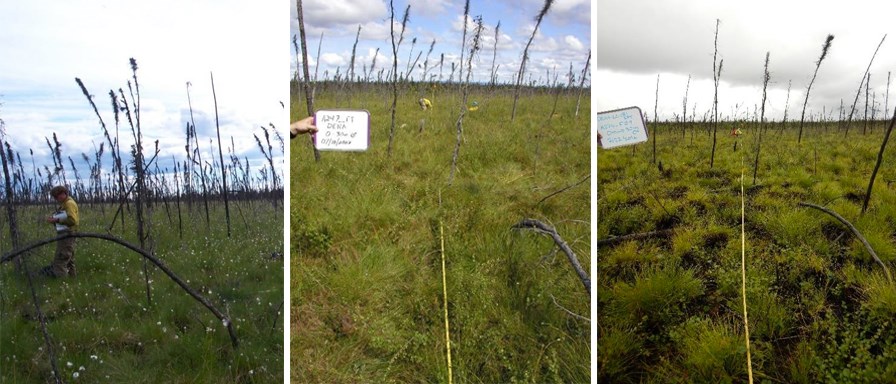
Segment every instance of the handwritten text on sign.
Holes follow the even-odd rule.
[[[365,110],[320,110],[315,113],[315,124],[318,130],[315,136],[315,146],[320,150],[366,151],[369,143],[369,127],[370,119],[369,112]]]
[[[627,108],[597,113],[597,129],[601,136],[601,146],[604,148],[611,148],[639,143],[647,141],[647,133],[642,116],[640,108],[636,107]]]

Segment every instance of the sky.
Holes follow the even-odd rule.
[[[391,68],[393,55],[390,40],[390,3],[383,0],[304,0],[303,9],[311,77],[316,70],[318,79],[333,78],[338,70],[342,75],[350,65],[353,43],[361,25],[360,38],[357,45],[355,70],[356,76],[363,76],[364,65],[370,67],[376,57],[374,72]],[[463,12],[464,2],[459,0],[398,0],[394,2],[396,35],[400,32],[400,18],[410,3],[409,20],[403,41],[398,52],[398,69],[407,73],[409,63],[417,63],[410,77],[421,79],[426,61],[427,79],[439,79],[438,61],[445,55],[441,78],[446,81],[451,75],[451,63],[459,63],[464,22]],[[471,0],[468,22],[468,43],[474,18],[481,15],[484,28],[480,50],[474,58],[472,82],[489,83],[493,57],[496,64],[499,82],[511,83],[520,65],[523,50],[535,26],[535,19],[544,4],[544,0]],[[565,85],[571,64],[577,85],[592,46],[590,28],[592,9],[590,0],[555,0],[545,17],[531,46],[527,72],[533,81],[553,80],[558,75],[557,81]],[[291,5],[291,20],[289,42],[292,53],[291,70],[295,71],[297,59],[291,38],[299,33],[296,6],[295,1]],[[434,40],[434,45],[428,61],[425,57]],[[495,32],[498,28],[497,55],[495,48]],[[320,45],[320,60],[316,58]],[[469,56],[469,45],[464,56]],[[589,84],[590,72],[585,84]]]
[[[896,33],[896,26],[891,19],[896,3],[862,0],[846,3],[827,0],[809,2],[760,0],[749,1],[681,0],[654,1],[638,0],[598,0],[596,26],[597,44],[593,94],[598,112],[637,105],[652,120],[656,104],[659,120],[671,120],[682,113],[682,104],[689,75],[688,114],[693,113],[695,103],[698,121],[711,108],[713,97],[713,48],[716,19],[720,20],[718,36],[718,55],[723,62],[719,92],[719,112],[722,117],[752,118],[761,103],[764,59],[768,51],[770,79],[765,118],[781,121],[787,105],[788,121],[798,119],[827,34],[835,35],[828,55],[822,62],[808,98],[807,116],[833,113],[833,119],[838,117],[841,99],[848,111],[856,96],[859,84],[876,48],[885,34],[890,34],[883,43],[871,67],[870,93],[874,95],[878,118],[882,118],[884,109],[892,110],[896,102],[894,96],[886,103],[888,72],[896,69]],[[856,113],[864,117],[865,93],[863,85]],[[655,101],[659,74],[659,103]],[[788,83],[792,89],[787,100]]]
[[[172,158],[182,161],[185,157],[185,127],[189,117],[187,82],[191,83],[190,96],[204,161],[218,156],[211,77],[213,73],[225,160],[233,137],[236,155],[248,158],[255,171],[265,164],[252,134],[263,136],[261,127],[273,123],[284,137],[288,126],[288,112],[280,103],[289,104],[288,78],[290,53],[279,41],[288,33],[289,0],[249,2],[235,0],[147,1],[78,0],[45,2],[9,1],[0,2],[0,45],[3,55],[0,65],[0,118],[5,122],[6,138],[30,167],[29,149],[33,149],[36,164],[53,166],[46,140],[56,133],[61,143],[66,168],[70,168],[67,157],[72,157],[83,178],[87,171],[81,153],[91,155],[105,140],[98,118],[74,78],[79,77],[91,94],[108,128],[114,130],[114,118],[108,91],[123,88],[126,94],[132,76],[129,59],[136,59],[141,102],[141,124],[145,148],[152,148],[157,139],[160,147],[160,169],[173,168]],[[125,153],[133,141],[129,126],[120,126],[121,149]],[[107,172],[111,169],[112,158],[106,155],[102,165]],[[278,165],[284,157],[274,142]]]

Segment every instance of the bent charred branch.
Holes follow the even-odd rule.
[[[892,285],[892,278],[889,270],[887,267],[877,255],[871,246],[861,233],[859,232],[857,228],[844,218],[834,211],[827,208],[810,203],[802,202],[798,202],[799,206],[815,208],[832,216],[843,224],[860,240],[874,260],[883,268],[889,283],[890,282]]]
[[[559,248],[560,247],[567,256],[572,266],[575,270],[583,284],[588,294],[590,295],[590,280],[571,248],[568,245],[560,236],[554,228],[539,221],[534,219],[524,219],[513,226],[512,229],[531,229],[544,234],[550,235]]]
[[[583,183],[589,179],[590,179],[590,174],[589,174],[579,181],[573,184],[563,188],[550,194],[539,200],[537,204],[540,204],[549,198],[564,192],[577,186]]]
[[[622,242],[632,240],[640,240],[654,238],[663,238],[671,236],[675,231],[672,229],[664,229],[666,230],[661,230],[649,232],[626,235],[614,237],[598,240],[596,245],[599,246],[611,245]]]
[[[0,257],[0,265],[9,261],[13,261],[23,254],[33,249],[65,239],[70,238],[94,238],[106,240],[123,246],[143,256],[145,260],[152,262],[184,290],[191,296],[202,304],[214,314],[218,319],[222,321],[227,328],[232,344],[234,348],[238,347],[238,341],[230,319],[216,308],[204,297],[198,292],[189,286],[165,264],[161,260],[144,250],[130,243],[111,235],[95,233],[70,233],[51,238],[40,240],[18,249],[9,252]]]

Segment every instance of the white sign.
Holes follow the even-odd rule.
[[[647,132],[640,108],[636,107],[620,109],[597,113],[597,130],[601,137],[600,143],[603,148],[612,148],[622,146],[635,144],[647,141]]]
[[[315,136],[315,145],[318,150],[352,151],[367,151],[369,143],[369,134],[370,116],[368,111],[364,110],[320,110],[315,113],[315,124],[318,130]]]
[[[57,211],[51,216],[56,219],[63,220],[67,219],[67,213],[64,211]],[[70,229],[68,226],[62,224],[56,223],[55,222],[55,227],[57,232],[62,231],[66,231]]]

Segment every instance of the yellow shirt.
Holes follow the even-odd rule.
[[[66,200],[61,203],[59,210],[65,210],[67,217],[58,223],[68,226],[70,230],[74,232],[78,230],[79,224],[79,214],[78,207],[75,201],[69,196]]]

